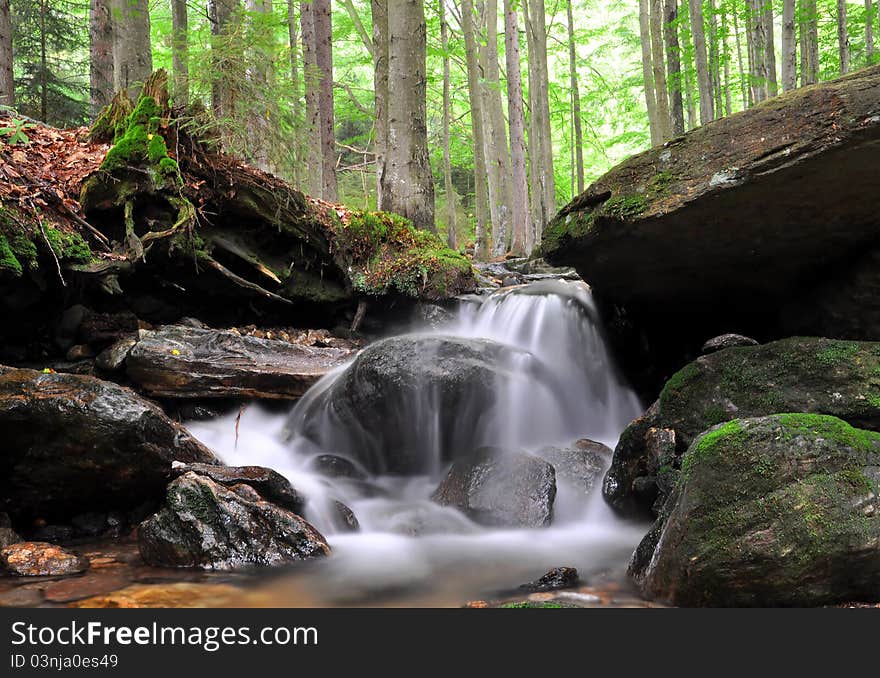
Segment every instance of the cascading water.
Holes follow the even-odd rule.
[[[603,340],[588,287],[582,283],[551,280],[462,301],[456,314],[436,328],[416,327],[411,334],[384,340],[366,348],[354,362],[323,377],[286,417],[251,406],[243,414],[236,430],[234,416],[189,425],[190,430],[230,465],[266,465],[284,474],[308,499],[305,517],[327,536],[335,555],[303,574],[324,603],[353,602],[391,591],[445,592],[454,603],[467,596],[512,586],[559,565],[576,565],[583,574],[622,567],[644,528],[617,520],[603,503],[597,481],[590,493],[558,472],[552,526],[534,529],[491,528],[478,525],[455,509],[435,504],[430,498],[453,458],[484,445],[536,454],[550,446],[570,448],[577,439],[588,438],[613,447],[624,427],[642,411],[636,397],[619,378]],[[338,502],[352,509],[361,530],[350,532]],[[316,462],[331,459],[337,472],[330,474]]]

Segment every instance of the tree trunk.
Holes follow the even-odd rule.
[[[422,0],[397,0],[393,12],[388,12],[388,90],[396,95],[388,99],[388,144],[383,189],[386,210],[399,214],[411,220],[416,227],[432,231],[436,230],[434,218],[434,190],[427,143],[426,96],[426,22]]]
[[[720,74],[719,37],[717,22],[717,11],[715,0],[708,0],[708,13],[705,17],[708,28],[708,42],[707,46],[710,74],[712,86],[714,112],[716,117],[721,117],[723,108]]]
[[[351,19],[358,34],[367,50],[371,56],[375,56],[373,41],[370,35],[367,31],[354,5],[353,0],[342,0],[342,4]]]
[[[652,147],[662,143],[662,128],[658,116],[653,70],[653,60],[651,48],[649,0],[639,0],[639,15],[640,39],[642,54],[642,66],[645,96]]]
[[[9,0],[0,0],[0,105],[13,107],[15,103],[14,88],[13,53],[12,45],[13,39],[13,31]]]
[[[460,12],[465,44],[467,76],[473,138],[474,158],[475,216],[476,220],[475,239],[475,258],[487,259],[489,251],[487,232],[488,208],[488,193],[484,138],[484,127],[482,101],[480,89],[478,66],[478,56],[475,32],[473,0],[462,0],[460,4]]]
[[[568,1],[567,8],[568,33],[569,41],[569,68],[574,126],[574,144],[577,185],[577,194],[583,192],[584,187],[583,136],[581,116],[581,108],[577,69],[576,46],[574,32],[574,24],[572,6],[572,0]]]
[[[765,52],[764,60],[767,80],[767,92],[770,97],[776,96],[778,92],[774,30],[774,23],[773,4],[772,0],[764,0],[762,18],[764,22]]]
[[[215,117],[221,122],[221,131],[235,119],[235,77],[231,65],[234,60],[232,52],[235,48],[230,34],[233,29],[233,24],[240,0],[210,0],[209,11],[211,20],[212,46],[212,105]],[[225,142],[229,134],[222,132]]]
[[[677,136],[683,134],[685,130],[684,123],[684,113],[682,91],[681,54],[676,23],[678,18],[678,0],[665,0],[664,9],[664,36],[669,77],[668,82],[670,97],[670,111],[672,127],[672,135]],[[579,193],[583,191],[581,187]]]
[[[142,86],[152,72],[152,59],[150,33],[149,0],[114,0],[113,10],[114,24],[113,36],[114,86],[115,90],[127,89],[131,99],[136,99]]]
[[[703,19],[702,4],[701,0],[689,0],[689,8],[691,23],[691,30],[693,38],[698,87],[700,102],[700,117],[701,125],[715,119],[711,74],[709,68]]]
[[[806,58],[801,71],[805,73],[804,84],[813,84],[818,83],[819,63],[818,28],[818,15],[817,0],[803,0],[803,8],[805,16],[806,50]]]
[[[321,119],[320,102],[321,73],[317,63],[315,19],[315,3],[311,0],[306,0],[301,3],[300,12],[303,53],[303,63],[305,114],[303,131],[306,142],[303,165],[304,187],[307,193],[315,197],[321,197],[323,190],[323,149],[320,123]]]
[[[866,54],[867,64],[869,65],[873,64],[874,47],[873,36],[873,30],[874,12],[872,0],[865,0],[865,34]]]
[[[782,88],[785,93],[797,87],[797,50],[795,34],[795,0],[784,0],[783,5],[782,34]]]
[[[47,57],[47,45],[46,16],[48,11],[47,0],[40,0],[40,11],[39,15],[40,27],[40,120],[48,120],[47,74],[48,70]]]
[[[322,166],[322,186],[321,197],[326,201],[335,202],[339,199],[336,172],[337,156],[336,152],[335,133],[332,50],[332,29],[330,0],[312,0],[314,20],[315,48],[315,58],[320,80],[318,92],[319,122]]]
[[[447,245],[453,249],[457,249],[457,209],[457,203],[455,191],[452,180],[450,141],[451,101],[450,97],[451,75],[448,38],[448,28],[446,14],[445,0],[437,0],[440,25],[441,45],[443,56],[443,100],[442,123],[443,164],[444,174],[444,191],[446,200],[447,222]]]
[[[109,0],[90,0],[90,110],[92,117],[96,117],[103,108],[110,103],[114,93],[113,68],[113,42],[111,9]],[[2,4],[9,0],[0,0],[0,15],[2,15]]]
[[[663,19],[662,0],[650,0],[650,32],[653,76],[657,106],[658,122],[660,126],[661,141],[667,141],[672,135],[672,129],[663,46],[663,36],[662,25]]]
[[[266,29],[266,17],[273,16],[272,0],[246,0],[246,8],[249,13],[249,28],[248,43],[250,47],[246,60],[248,77],[253,85],[249,110],[246,116],[247,155],[252,164],[265,171],[271,171],[272,130],[272,121],[278,117],[274,113],[275,103],[271,93],[274,88],[274,71],[271,67],[274,61],[274,30],[270,34]]]
[[[757,104],[767,99],[767,67],[765,61],[767,52],[766,48],[765,23],[762,8],[762,0],[748,0],[749,8],[749,20],[747,30],[747,34],[749,38],[750,76],[753,102]]]
[[[371,11],[373,26],[374,95],[375,137],[374,149],[376,162],[377,188],[377,209],[384,209],[383,179],[388,139],[388,48],[388,17],[387,0],[371,0]]]
[[[172,0],[172,63],[174,79],[173,84],[173,99],[176,105],[186,105],[189,101],[188,54],[188,21],[186,0]]]
[[[529,227],[529,204],[528,181],[526,164],[524,101],[522,92],[518,14],[515,0],[504,0],[505,26],[505,47],[507,74],[508,108],[510,135],[512,198],[511,208],[513,237],[511,251],[515,254],[524,254],[528,252],[526,244]]]
[[[849,70],[849,45],[847,27],[847,13],[846,0],[837,0],[837,27],[838,45],[840,68],[840,73],[845,75]]]
[[[728,37],[729,35],[729,28],[727,12],[722,10],[721,17],[721,56],[723,64],[724,78],[724,93],[725,115],[730,115],[732,111],[731,76],[729,45]]]
[[[289,53],[291,73],[292,99],[292,112],[294,124],[293,141],[291,148],[292,154],[292,182],[295,189],[302,190],[301,184],[302,170],[301,165],[303,153],[301,94],[299,55],[299,24],[296,12],[296,0],[288,0],[288,12],[287,17],[289,41]]]
[[[741,89],[742,106],[744,110],[750,107],[751,103],[751,93],[746,81],[746,77],[747,73],[745,67],[745,62],[743,58],[741,34],[739,24],[738,11],[734,10],[733,15],[735,36],[738,65],[738,71]]]

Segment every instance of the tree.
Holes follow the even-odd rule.
[[[303,121],[302,117],[299,54],[299,21],[296,10],[296,0],[288,0],[287,9],[287,19],[289,46],[289,54],[291,77],[292,103],[291,103],[294,131],[291,147],[292,155],[292,183],[295,188],[301,189],[301,179],[302,175],[301,168],[303,153],[303,146],[302,129]]]
[[[656,92],[657,114],[661,140],[665,141],[671,138],[672,123],[671,122],[663,46],[662,24],[663,20],[662,0],[650,0],[650,36],[652,55],[653,78]]]
[[[209,0],[209,14],[211,26],[211,80],[212,106],[215,116],[220,122],[222,130],[233,124],[235,117],[235,86],[238,67],[240,48],[236,41],[235,31],[240,8],[239,0]],[[229,134],[222,134],[224,141],[228,143]]]
[[[818,17],[817,0],[803,0],[802,8],[803,16],[800,23],[801,43],[803,47],[801,71],[801,85],[818,83],[819,63],[818,28]]]
[[[189,101],[188,30],[188,21],[186,0],[172,0],[172,39],[173,89],[172,96],[177,105],[186,105]]]
[[[15,102],[15,90],[13,70],[13,28],[9,0],[0,0],[0,105],[13,106]]]
[[[456,205],[457,201],[452,179],[452,171],[450,145],[451,100],[450,96],[451,76],[448,33],[445,0],[437,0],[438,14],[440,23],[441,45],[443,60],[443,100],[442,123],[443,167],[444,190],[446,201],[447,225],[447,243],[450,248],[457,248],[457,216]]]
[[[140,89],[152,72],[152,50],[150,38],[149,0],[113,0],[114,4],[112,9],[114,22],[113,38],[114,86],[116,90],[127,89],[132,99],[136,99]]]
[[[90,0],[90,57],[89,61],[90,69],[90,110],[92,117],[96,116],[105,106],[109,104],[114,94],[113,41],[111,9],[111,4],[109,0]]]
[[[645,99],[650,131],[652,147],[663,142],[662,126],[659,119],[654,80],[653,57],[652,53],[650,29],[650,11],[649,0],[639,0],[639,16],[640,40],[642,55],[642,67]]]
[[[750,73],[750,83],[753,103],[759,103],[767,98],[767,86],[768,80],[765,59],[767,54],[765,30],[766,25],[762,8],[762,0],[748,0],[749,10],[747,32],[749,51]]]
[[[382,178],[385,209],[408,218],[416,227],[435,231],[433,178],[430,165],[427,142],[426,83],[426,25],[423,0],[398,0],[393,12],[388,12],[388,91],[395,93],[388,101],[388,144]]]
[[[865,0],[865,32],[866,60],[869,65],[873,63],[874,48],[873,37],[873,32],[874,12],[872,0]]]
[[[764,24],[764,41],[765,53],[764,58],[767,86],[767,94],[772,97],[778,95],[778,88],[776,66],[776,55],[774,39],[774,33],[773,4],[772,0],[763,0],[762,13],[762,17]]]
[[[569,45],[569,70],[571,93],[574,134],[574,147],[576,163],[577,193],[581,194],[584,190],[583,137],[581,116],[580,95],[578,84],[577,62],[573,12],[572,7],[572,0],[567,3],[567,22]]]
[[[782,34],[782,88],[785,93],[797,87],[797,51],[795,35],[795,0],[783,0]]]
[[[837,30],[839,61],[839,70],[842,75],[849,71],[849,43],[847,29],[847,11],[846,0],[837,0]]]
[[[665,0],[664,7],[664,35],[668,72],[668,84],[670,96],[670,112],[672,127],[672,134],[676,136],[683,134],[685,130],[682,91],[681,54],[678,35],[678,0]]]
[[[529,199],[526,163],[524,102],[522,89],[519,34],[519,23],[516,0],[504,0],[505,30],[505,48],[508,85],[508,107],[511,155],[511,173],[512,201],[511,208],[513,237],[510,251],[516,254],[528,254],[527,244],[529,228]]]
[[[318,94],[319,121],[322,167],[322,187],[321,196],[324,200],[335,202],[338,198],[336,167],[335,119],[334,114],[332,42],[332,27],[330,5],[330,0],[312,0],[314,17],[315,58],[320,80]]]
[[[694,49],[694,54],[700,103],[700,123],[704,125],[715,118],[712,79],[709,68],[704,27],[704,21],[701,0],[689,0],[689,9]]]
[[[303,157],[303,175],[305,179],[303,188],[307,193],[316,197],[321,197],[324,187],[323,171],[324,167],[321,122],[320,94],[322,73],[317,61],[316,45],[315,0],[304,0],[300,8],[303,54],[305,116],[303,127],[305,146]]]
[[[376,164],[377,196],[377,206],[380,210],[385,208],[385,197],[383,191],[383,178],[388,140],[388,56],[389,42],[388,37],[387,0],[371,0],[371,12],[373,27],[374,96],[375,135],[374,152]]]

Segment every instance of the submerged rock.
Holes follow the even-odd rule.
[[[11,514],[17,523],[34,518],[66,522],[79,513],[116,509],[126,511],[147,500],[161,497],[174,461],[215,463],[214,455],[182,427],[168,418],[160,408],[126,388],[91,377],[0,367],[0,428],[4,432],[0,447],[0,508]]]
[[[483,447],[471,455],[456,460],[445,478],[431,497],[439,504],[456,507],[476,522],[489,526],[542,527],[551,523],[556,492],[556,476],[553,466],[541,459],[527,454],[488,447]]]
[[[241,335],[233,332],[180,326],[165,326],[155,331],[141,331],[139,339],[128,355],[126,362],[126,374],[150,395],[169,398],[223,398],[236,397],[282,399],[298,399],[328,371],[349,359],[354,352],[340,348],[322,348]]]
[[[834,415],[853,425],[880,431],[880,343],[844,341],[807,337],[794,337],[758,346],[729,348],[700,358],[684,367],[668,381],[658,400],[643,417],[635,420],[622,434],[604,483],[604,497],[621,513],[632,515],[649,511],[657,495],[657,476],[676,472],[681,456],[696,436],[713,425],[736,418],[762,416],[782,412],[804,412]],[[668,434],[658,433],[664,430],[673,431],[671,450]]]
[[[42,542],[21,542],[6,547],[0,550],[0,565],[4,566],[9,573],[20,576],[54,576],[75,574],[83,572],[90,566],[87,558],[77,555],[58,546]]]
[[[739,419],[714,427],[696,439],[683,458],[681,478],[656,526],[638,548],[630,569],[645,596],[677,605],[752,606],[799,606],[880,600],[880,434],[854,428],[836,418],[822,415],[784,414],[759,418]]]
[[[229,570],[252,566],[275,566],[327,555],[331,551],[322,535],[302,518],[290,511],[262,499],[257,492],[248,486],[249,492],[237,492],[204,476],[189,471],[168,485],[165,507],[141,524],[138,532],[140,552],[147,563],[160,566],[193,567],[216,570]]]

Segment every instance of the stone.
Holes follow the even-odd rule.
[[[193,463],[177,466],[172,469],[172,476],[177,477],[192,472],[228,487],[243,485],[251,487],[260,497],[281,507],[296,513],[301,513],[305,507],[306,499],[291,484],[285,477],[271,469],[258,466],[250,466],[234,467]]]
[[[137,343],[135,338],[125,338],[117,341],[99,353],[95,360],[95,364],[98,369],[108,372],[115,372],[120,370],[124,367],[125,361],[133,346]]]
[[[337,455],[327,454],[319,454],[309,461],[309,467],[316,472],[328,478],[346,478],[356,480],[366,480],[367,474],[359,468],[351,461],[343,457]]]
[[[14,530],[8,527],[0,527],[0,548],[4,548],[16,543],[22,542],[23,540]]]
[[[518,588],[530,592],[544,592],[576,587],[580,581],[577,569],[572,567],[557,567],[550,570],[546,573],[536,580],[522,585]]]
[[[541,449],[533,454],[548,462],[554,467],[557,483],[564,482],[570,483],[582,490],[585,495],[589,495],[595,486],[601,484],[601,478],[612,451],[605,445],[592,441],[578,441],[578,445],[571,448],[547,447]]]
[[[706,341],[702,346],[701,351],[704,355],[728,348],[739,346],[752,346],[759,345],[757,341],[748,337],[738,334],[730,333],[717,336]]]
[[[20,576],[55,576],[77,574],[85,571],[90,566],[87,558],[77,555],[58,546],[43,542],[21,542],[6,547],[0,550],[0,563],[9,573]]]

